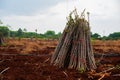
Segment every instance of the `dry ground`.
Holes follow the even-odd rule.
[[[7,41],[7,45],[6,43],[5,45],[0,47],[0,79],[3,80],[99,80],[119,80],[120,78],[120,56],[112,57],[95,57],[97,66],[98,68],[94,71],[89,71],[82,73],[80,72],[82,71],[78,71],[70,69],[60,69],[54,66],[50,65],[50,59],[52,54],[54,54],[54,50],[58,42],[57,40],[36,40],[24,39],[19,41],[19,40],[12,39]],[[109,54],[111,53],[116,54],[120,54],[120,40],[116,41],[92,41],[93,49],[94,53],[103,54]],[[105,71],[107,72],[103,72],[103,71]],[[106,71],[107,69],[108,71]]]

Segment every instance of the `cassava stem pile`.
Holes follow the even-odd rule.
[[[83,18],[83,14],[82,12],[81,17],[79,17],[76,10],[72,11],[74,12],[71,12],[68,18],[68,20],[65,30],[64,30],[62,35],[56,48],[51,60],[51,64],[56,65],[54,66],[59,66],[61,69],[62,67],[69,68],[73,68],[79,70],[88,70],[95,69],[96,67],[94,57],[92,50],[90,39],[90,31],[89,22],[85,20],[84,16]],[[74,13],[74,17],[73,19],[73,15]]]

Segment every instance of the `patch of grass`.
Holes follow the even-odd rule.
[[[79,70],[78,68],[79,73],[84,73],[85,71],[85,69],[84,68],[80,68]]]
[[[4,43],[0,46],[5,47],[9,44]]]
[[[98,66],[101,65],[100,61],[96,61],[96,65]]]
[[[117,64],[115,68],[119,70],[120,70],[120,64],[118,64],[118,66]]]

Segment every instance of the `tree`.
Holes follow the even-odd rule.
[[[23,37],[26,37],[27,29],[25,27],[23,30]]]
[[[48,30],[45,34],[46,35],[55,35],[55,31]]]
[[[9,33],[9,31],[8,27],[4,26],[0,26],[0,30],[1,34],[5,37],[8,37]]]
[[[60,31],[57,35],[60,37],[62,34]]]
[[[98,33],[94,33],[91,37],[94,39],[100,39],[101,37]]]
[[[55,38],[58,39],[59,39],[62,34],[63,33],[59,32],[57,33]]]
[[[104,36],[100,38],[102,39],[100,40],[106,40],[110,39],[106,36]]]
[[[55,36],[55,31],[48,30],[47,33],[46,31],[44,35],[49,38],[51,38]]]
[[[8,34],[9,39],[11,35],[11,34],[9,29]],[[10,29],[12,27],[9,25],[5,25]]]
[[[20,37],[22,37],[23,32],[21,28],[19,28],[17,32],[17,36]]]
[[[37,31],[39,30],[35,29],[36,36],[34,37],[37,38]]]
[[[115,39],[120,39],[120,32],[115,32],[111,34],[107,37],[110,39],[117,40]]]
[[[22,30],[25,32],[27,32],[27,29],[25,28]]]
[[[4,26],[0,26],[0,44],[1,46],[4,42],[4,38],[3,40],[4,37],[8,37],[9,31],[8,27]]]
[[[35,29],[36,34],[37,33],[37,29]]]
[[[17,37],[17,33],[19,32],[15,31],[10,31],[11,35],[11,37],[14,37],[12,38]]]

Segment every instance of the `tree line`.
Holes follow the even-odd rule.
[[[19,28],[17,31],[13,31],[11,30],[6,26],[0,26],[0,36],[8,37],[19,38],[37,38],[52,39],[59,39],[59,38],[62,33],[61,32],[57,33],[54,32],[56,31],[50,30],[49,30],[42,34],[43,33],[37,33],[37,29],[36,28],[35,32],[27,32],[27,29],[23,29]],[[91,37],[93,40],[97,40],[95,39],[100,40],[115,40],[120,39],[120,32],[116,32],[112,33],[107,36],[103,36],[103,37],[99,34],[98,33],[94,33],[94,35],[91,31]]]
[[[112,33],[107,36],[101,36],[101,35],[97,33],[91,34],[91,38],[94,40],[97,40],[95,39],[100,40],[116,40],[120,39],[120,32],[114,32]]]
[[[43,33],[37,33],[37,29],[35,29],[35,32],[27,32],[27,29],[24,28],[24,29],[19,28],[17,31],[13,31],[11,30],[6,26],[0,26],[0,34],[5,37],[9,37],[18,38],[39,38],[52,39],[58,39],[60,37],[61,33],[62,32],[55,33],[55,31],[49,30],[42,34]]]

